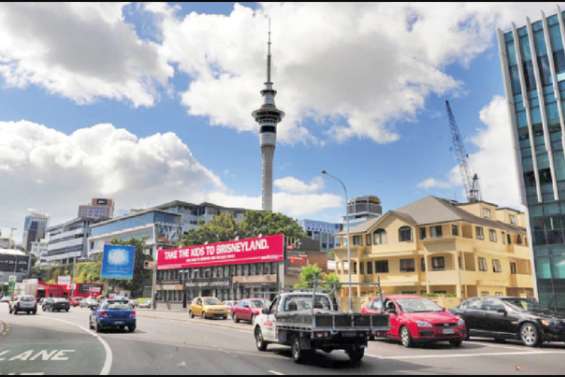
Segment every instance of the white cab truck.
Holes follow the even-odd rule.
[[[347,313],[339,312],[335,303],[328,294],[303,291],[280,293],[273,301],[270,307],[263,309],[262,313],[255,318],[253,331],[257,348],[261,351],[266,351],[269,344],[279,344],[291,347],[293,360],[297,363],[304,361],[317,349],[329,353],[335,350],[345,350],[353,364],[357,364],[362,361],[369,336],[382,336],[388,329],[389,323],[387,314],[369,315],[362,315],[358,313]]]

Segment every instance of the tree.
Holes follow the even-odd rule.
[[[242,222],[238,223],[231,214],[227,213],[216,215],[209,223],[200,225],[199,227],[186,233],[181,240],[180,245],[185,246],[199,244],[233,240],[237,237],[241,238],[256,237],[260,234],[265,235],[280,234],[284,234],[286,238],[297,239],[307,236],[296,221],[282,214],[262,211],[247,211]]]
[[[299,276],[299,280],[294,287],[298,289],[311,289],[314,285],[314,281],[317,281],[317,288],[324,290],[333,290],[334,288],[339,289],[340,283],[337,274],[333,273],[323,273],[319,266],[315,265],[307,265],[302,268]]]

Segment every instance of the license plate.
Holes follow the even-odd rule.
[[[126,323],[123,321],[115,321],[114,324],[117,325],[122,325]]]
[[[446,335],[451,335],[455,334],[455,330],[453,329],[443,329],[443,334]]]

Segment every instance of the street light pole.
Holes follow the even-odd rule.
[[[326,170],[322,170],[321,174],[329,177],[335,180],[340,183],[344,191],[346,211],[345,210],[346,220],[346,226],[347,248],[348,270],[348,308],[350,314],[352,311],[352,266],[351,259],[350,236],[350,221],[348,213],[348,194],[346,186],[342,180],[330,174]]]

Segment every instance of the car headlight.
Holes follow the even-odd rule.
[[[420,327],[425,328],[432,327],[432,324],[426,321],[416,321],[417,326]]]
[[[550,327],[558,325],[559,322],[554,320],[543,319],[539,321],[545,327]]]

